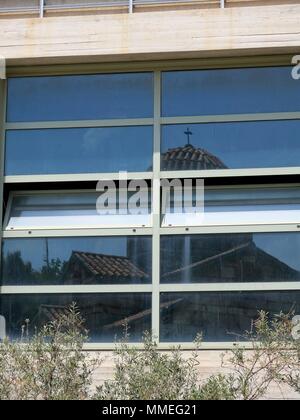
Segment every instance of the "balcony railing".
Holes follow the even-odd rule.
[[[228,3],[228,6],[246,4],[263,4],[272,3],[272,0],[101,0],[15,0],[0,0],[0,15],[13,15],[17,14],[24,15],[32,14],[43,18],[47,13],[76,12],[92,10],[106,11],[110,9],[121,10],[132,14],[136,10],[144,8],[171,7],[194,7],[201,6],[225,8]],[[282,0],[282,3],[292,3],[297,0]],[[278,0],[273,0],[273,2],[278,4]]]

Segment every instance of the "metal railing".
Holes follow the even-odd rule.
[[[120,8],[127,9],[129,13],[133,13],[135,7],[142,6],[163,6],[170,5],[170,6],[178,4],[182,5],[203,4],[217,4],[224,9],[226,0],[117,0],[95,1],[90,1],[76,0],[68,2],[48,0],[38,0],[34,1],[30,1],[28,6],[19,5],[20,1],[17,2],[17,5],[7,6],[5,2],[4,6],[0,4],[0,14],[7,13],[5,14],[22,13],[31,13],[38,14],[42,19],[47,11],[68,11],[76,10],[93,9],[97,8],[101,9],[110,8]]]

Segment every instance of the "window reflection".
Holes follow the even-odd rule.
[[[74,129],[15,130],[9,130],[6,134],[6,150],[5,171],[6,175],[62,174],[83,173],[106,173],[123,171],[136,172],[150,171],[152,163],[153,142],[152,127],[147,126],[131,127],[88,128]]]
[[[162,111],[164,116],[174,117],[178,116],[213,115],[282,112],[291,112],[300,111],[300,99],[299,92],[300,88],[291,76],[292,67],[262,67],[260,68],[218,69],[163,72],[162,77]]]
[[[161,157],[161,169],[168,171],[196,170],[231,169],[253,168],[290,167],[300,166],[300,145],[296,134],[300,128],[300,120],[292,120],[288,121],[261,121],[257,122],[194,124],[187,127],[183,125],[168,125],[163,127]],[[192,133],[187,136],[187,132]]]
[[[75,238],[55,238],[7,239],[3,240],[2,259],[2,284],[19,285],[36,285],[101,284],[146,284],[151,283],[151,237],[117,237],[89,238],[85,237]]]
[[[290,233],[263,233],[192,235],[161,236],[161,283],[210,283],[243,282],[273,282],[300,281],[300,235],[296,232]]]
[[[166,342],[192,342],[198,333],[203,333],[203,340],[207,342],[226,342],[241,341],[240,336],[251,329],[252,322],[258,318],[258,311],[264,310],[272,316],[277,315],[281,312],[286,313],[294,312],[296,314],[300,314],[300,291],[289,292],[283,291],[276,291],[272,292],[225,292],[161,293],[161,341]]]
[[[132,294],[125,293],[121,294],[107,293],[109,294],[65,294],[51,295],[47,294],[29,295],[0,295],[0,314],[6,318],[7,334],[12,339],[20,338],[22,326],[27,318],[30,322],[29,327],[30,334],[55,318],[60,314],[66,312],[68,307],[74,302],[77,306],[81,314],[85,321],[84,327],[89,331],[89,337],[91,342],[114,342],[121,339],[124,335],[125,327],[128,327],[129,341],[141,341],[143,332],[151,329],[151,294],[142,293]]]
[[[109,119],[141,118],[152,117],[153,113],[153,73],[124,73],[119,74],[78,75],[63,76],[12,78],[8,79],[8,99],[7,120],[11,122],[42,121],[63,121]]]

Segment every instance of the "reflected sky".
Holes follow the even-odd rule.
[[[87,120],[125,118],[144,118],[153,116],[153,73],[125,73],[123,74],[108,74],[38,77],[12,78],[8,79],[8,98],[7,121],[12,122],[37,121]]]
[[[254,68],[203,70],[185,71],[164,72],[162,76],[162,108],[163,116],[214,115],[252,113],[283,112],[300,111],[300,84],[291,77],[292,67],[266,67],[264,68]]]
[[[6,134],[6,150],[5,171],[6,175],[88,173],[129,171],[133,172],[148,171],[152,164],[153,142],[153,128],[148,126],[132,127],[87,128],[77,129],[56,129],[34,130],[9,130]]]

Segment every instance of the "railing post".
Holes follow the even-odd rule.
[[[133,0],[129,0],[129,12],[130,14],[133,13]]]
[[[220,0],[220,6],[223,10],[225,7],[225,0]]]
[[[44,16],[44,1],[46,0],[40,0],[39,14],[40,18],[43,18]]]

